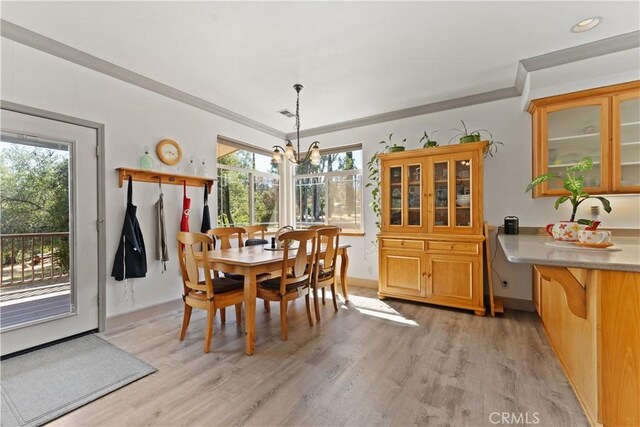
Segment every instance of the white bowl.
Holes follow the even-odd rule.
[[[470,197],[472,197],[468,194],[464,195],[462,194],[458,194],[456,197],[456,204],[459,206],[465,207],[470,205]]]

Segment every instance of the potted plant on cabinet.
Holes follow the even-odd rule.
[[[427,148],[436,147],[438,146],[438,142],[432,139],[433,135],[438,131],[434,131],[429,135],[425,130],[423,135],[419,142],[425,141],[423,145],[423,148]]]
[[[593,160],[589,157],[585,157],[577,163],[566,168],[563,178],[552,172],[548,172],[537,177],[529,183],[526,190],[527,192],[544,182],[551,180],[557,180],[563,183],[563,188],[571,194],[559,196],[554,203],[556,211],[560,205],[568,201],[572,204],[572,211],[570,220],[548,225],[547,231],[555,240],[572,241],[577,241],[578,231],[582,229],[597,228],[599,222],[595,223],[591,220],[581,219],[575,222],[578,206],[588,199],[598,199],[607,213],[612,211],[610,203],[606,198],[599,196],[592,196],[583,190],[584,175],[577,173],[591,170],[593,167]]]
[[[462,129],[452,129],[457,132],[449,141],[449,145],[453,140],[458,139],[460,144],[482,141],[483,137],[490,142],[485,152],[485,157],[488,153],[492,157],[498,150],[498,145],[505,145],[500,141],[494,140],[491,132],[488,129],[468,130],[465,123],[461,119]]]

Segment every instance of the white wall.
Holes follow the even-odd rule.
[[[553,206],[555,198],[542,198],[534,199],[524,191],[532,176],[531,116],[523,110],[529,102],[519,97],[389,122],[315,136],[305,140],[306,145],[317,138],[325,148],[362,142],[365,162],[378,148],[378,143],[392,133],[394,141],[398,142],[407,137],[407,149],[419,148],[419,140],[423,132],[438,130],[436,137],[441,145],[446,144],[455,132],[450,129],[460,127],[460,119],[464,120],[469,129],[489,129],[497,140],[504,142],[497,155],[486,158],[484,169],[484,217],[490,224],[501,225],[505,216],[514,215],[519,217],[521,226],[542,226],[570,217],[570,205],[565,203],[557,212]],[[628,51],[532,73],[528,82],[529,93],[537,97],[545,96],[632,80],[640,78],[638,57],[640,50]],[[377,249],[371,243],[376,233],[374,215],[368,207],[371,200],[370,192],[365,190],[364,196],[366,236],[362,238],[346,238],[352,245],[349,270],[351,276],[377,280]],[[507,297],[531,300],[531,266],[510,264],[499,249],[494,266],[502,278],[508,281],[509,287],[504,289],[497,285],[496,294]],[[614,211],[609,215],[603,214],[603,225],[607,227],[640,228],[640,196],[609,196]],[[578,212],[589,218],[589,203],[585,203]],[[599,77],[594,70],[602,69]],[[498,246],[492,241],[494,250]],[[582,72],[586,79],[580,78]]]
[[[110,274],[124,215],[127,188],[118,189],[116,168],[121,166],[136,167],[145,145],[154,149],[157,142],[165,138],[176,139],[182,146],[185,160],[192,155],[206,160],[210,173],[214,173],[216,138],[218,134],[257,145],[270,146],[280,140],[238,124],[65,61],[2,38],[2,99],[34,107],[98,122],[105,124],[106,174],[106,230],[107,244],[106,265]],[[148,273],[146,278],[117,282],[109,276],[107,280],[107,317],[180,298],[182,290],[176,258],[176,245],[172,243],[179,226],[183,188],[176,186],[164,185],[165,209],[171,259],[166,273],[161,273],[161,264],[155,260],[155,220],[153,206],[158,196],[157,185],[134,182],[134,202],[138,207],[138,218],[141,225],[147,249]],[[189,188],[188,195],[192,198],[191,229],[200,229],[203,189]],[[215,211],[215,199],[210,198],[210,204]],[[154,165],[160,164],[153,151]]]

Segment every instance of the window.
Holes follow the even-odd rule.
[[[217,170],[218,226],[266,225],[270,228],[277,228],[279,224],[280,181],[278,165],[271,165],[271,154],[249,146],[219,138],[217,154]]]
[[[363,231],[362,214],[362,154],[361,145],[322,152],[321,161],[317,167],[308,163],[296,167],[295,188],[295,214],[296,228],[325,224],[339,226],[345,231]]]

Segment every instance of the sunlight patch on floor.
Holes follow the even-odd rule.
[[[407,318],[387,304],[376,298],[365,297],[353,295],[349,295],[349,303],[362,314],[383,319],[410,326],[420,326],[415,321]]]

